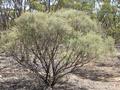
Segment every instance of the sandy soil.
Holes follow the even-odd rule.
[[[55,90],[120,90],[120,63],[119,59],[115,58],[114,59],[110,59],[108,58],[107,60],[103,60],[95,62],[92,62],[85,66],[75,71],[75,72],[68,75],[67,78],[68,79],[67,84],[62,85],[57,87],[57,85]],[[29,70],[25,69],[24,69],[9,57],[4,57],[6,56],[2,55],[0,57],[0,90],[38,90],[34,87],[30,87],[32,83],[32,86],[34,83],[30,77],[29,76],[30,74]]]

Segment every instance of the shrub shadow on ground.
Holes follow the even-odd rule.
[[[91,70],[87,69],[89,70],[83,69],[77,69],[72,73],[83,78],[88,79],[95,81],[106,81],[107,83],[107,78],[110,78],[114,76],[111,74],[109,74],[103,70]]]
[[[12,80],[4,82],[0,82],[0,90],[37,90],[37,88],[33,85],[32,81],[24,79],[20,79],[16,80]]]
[[[38,83],[36,83],[32,80],[21,79],[15,80],[14,79],[9,81],[4,82],[0,82],[0,90],[47,90],[42,88],[44,87],[40,87],[39,88]],[[77,87],[77,86],[67,82],[62,83],[64,84],[57,84],[57,86],[54,86],[56,87],[52,90],[89,90],[87,88],[83,87]]]

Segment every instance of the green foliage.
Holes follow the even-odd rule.
[[[110,37],[103,39],[101,35],[99,34],[94,33],[96,32],[91,32],[87,33],[87,34],[80,37],[80,35],[77,35],[79,36],[75,39],[70,40],[70,41],[72,44],[72,45],[76,46],[77,50],[84,51],[82,52],[89,53],[90,56],[98,58],[96,57],[100,57],[104,55],[109,54],[112,52],[114,52],[115,48],[114,50],[114,40]],[[80,46],[79,48],[77,47]]]
[[[44,9],[44,5],[42,4],[36,0],[31,0],[31,3],[30,1],[31,6],[30,7],[35,10],[39,11],[43,11]]]
[[[100,51],[107,49],[103,47],[107,46],[105,44],[104,37],[103,39],[101,35],[99,35],[98,27],[95,21],[92,21],[89,16],[86,15],[81,12],[79,12],[75,10],[62,10],[60,11],[52,14],[40,13],[27,13],[23,15],[19,18],[16,21],[17,24],[16,25],[14,28],[14,31],[11,32],[17,35],[13,35],[13,36],[17,36],[19,40],[23,42],[25,44],[29,46],[33,45],[35,43],[34,40],[37,39],[40,43],[43,39],[44,40],[48,39],[48,36],[51,40],[54,38],[55,38],[56,33],[59,33],[62,38],[63,36],[63,41],[65,40],[69,41],[70,40],[74,41],[75,37],[76,39],[75,41],[79,42],[80,45],[76,44],[78,48],[80,48],[86,51],[87,50],[90,52],[96,52],[102,50]],[[11,43],[15,41],[12,36],[12,40],[13,41],[8,41]],[[64,44],[65,43],[61,42],[62,43]],[[68,44],[69,43],[65,42],[66,43]],[[95,33],[90,33],[93,32]],[[9,38],[11,38],[10,36]],[[62,14],[59,14],[60,13]],[[9,37],[9,34],[8,35]]]
[[[18,37],[16,32],[12,31],[9,31],[5,33],[3,32],[4,33],[1,32],[0,46],[0,52],[2,52],[6,50],[6,52],[9,51],[7,52],[11,51],[12,47],[13,48]]]
[[[57,34],[54,33],[60,33],[60,34],[62,33],[63,35],[61,36],[65,36],[64,35],[64,32],[68,32],[66,33],[71,32],[68,30],[72,30],[71,29],[63,19],[62,21],[62,19],[50,16],[50,18],[47,14],[43,13],[27,13],[23,15],[23,16],[16,20],[17,24],[15,28],[17,28],[17,32],[21,40],[26,41],[24,42],[29,44],[29,45],[34,43],[34,40],[37,39],[38,39],[39,42],[39,39],[43,39],[43,41],[46,37],[47,36],[52,36],[51,38],[55,37],[53,36]],[[22,30],[20,29],[23,28]]]
[[[112,37],[114,38],[116,43],[120,43],[120,23],[118,24],[117,25],[117,26],[110,29],[108,29],[107,34]]]
[[[71,9],[67,11],[63,9],[55,13],[56,16],[61,17],[67,20],[69,24],[73,27],[73,29],[82,33],[85,34],[91,31],[98,32],[100,33],[102,30],[100,30],[100,26],[98,25],[96,21],[91,19],[90,16],[86,15],[85,13],[80,11],[74,10]],[[61,13],[63,14],[60,14]]]
[[[112,14],[113,10],[112,7],[109,2],[104,2],[104,3],[101,9],[98,14],[98,20],[101,21],[104,28],[108,28],[112,25],[113,17],[113,12]]]
[[[33,40],[34,42],[34,38],[38,35],[40,34],[38,33],[45,31],[47,27],[48,27],[46,21],[47,23],[47,15],[44,13],[39,13],[35,14],[31,13],[27,13],[23,15],[25,17],[21,17],[16,20],[17,23],[16,27],[15,27],[21,40],[23,40],[21,39],[25,40],[25,42],[30,44],[30,42],[31,44]],[[40,20],[38,20],[39,17]],[[22,30],[20,29],[23,28]]]
[[[105,0],[103,3],[102,7],[98,13],[98,19],[101,23],[101,24],[105,30],[104,32],[109,36],[112,36],[115,40],[116,43],[119,43],[120,37],[119,36],[120,32],[119,28],[120,30],[119,25],[120,22],[119,17],[120,17],[119,10],[116,3],[116,5],[111,5],[110,0]]]
[[[73,7],[73,9],[80,10],[81,8],[81,3],[78,3],[76,2]]]
[[[94,3],[90,3],[86,1],[76,0],[57,0],[59,1],[58,6],[59,6],[63,8],[69,8],[78,10],[90,12],[88,11],[92,12],[90,11],[92,10],[94,5],[92,4]]]
[[[77,4],[73,2],[76,2],[76,0],[57,0],[59,1],[58,5],[63,8],[74,8],[76,4],[77,5],[80,6]],[[78,7],[77,6],[77,8],[78,8]]]
[[[60,81],[62,77],[71,72],[77,67],[81,67],[85,64],[91,61],[92,59],[100,57],[104,55],[107,55],[112,53],[110,52],[114,52],[114,41],[113,39],[109,37],[107,38],[103,38],[101,34],[102,33],[96,32],[98,28],[96,22],[92,21],[89,17],[81,12],[78,12],[74,10],[64,10],[54,13],[48,13],[50,14],[38,12],[40,13],[26,13],[17,19],[16,20],[16,24],[12,29],[12,31],[10,31],[1,37],[1,47],[5,50],[10,51],[10,52],[14,59],[22,65],[33,71],[40,81],[43,81],[43,85],[44,84],[48,87],[49,87],[53,88],[56,83]],[[77,26],[78,28],[75,27]]]
[[[81,8],[82,11],[87,11],[88,12],[92,11],[93,7],[93,4],[92,3],[84,2],[83,1]]]

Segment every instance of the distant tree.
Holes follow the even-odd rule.
[[[110,29],[107,30],[107,35],[108,35],[114,38],[115,39],[115,43],[118,44],[120,43],[120,23],[118,23],[118,24]]]
[[[27,0],[1,0],[0,3],[0,23],[2,28],[1,29],[1,30],[5,30],[9,28],[13,23],[14,19],[20,16],[21,16],[22,12],[24,11],[25,12],[26,7],[25,9],[26,4],[25,6],[26,3],[22,3],[26,1]]]
[[[70,8],[79,10],[83,11],[87,11],[87,12],[92,10],[94,6],[95,3],[93,2],[94,0],[91,2],[83,0],[56,0],[58,3],[55,5],[57,6],[56,9],[65,8]]]
[[[119,30],[120,28],[118,27],[120,22],[119,16],[120,18],[119,6],[119,2],[118,2],[115,0],[112,1],[112,5],[111,2],[111,0],[104,0],[103,4],[100,10],[97,14],[98,19],[101,23],[101,24],[104,29],[106,34],[112,36],[116,41],[116,43],[120,41],[118,40],[120,37],[118,36],[119,32]]]
[[[113,8],[110,4],[109,0],[108,1],[104,1],[104,4],[103,4],[101,9],[98,14],[98,20],[103,24],[101,25],[105,28],[108,28],[112,26],[113,18],[113,14],[114,16],[113,12]]]

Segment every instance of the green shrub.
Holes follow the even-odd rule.
[[[22,65],[27,68],[31,70],[37,76],[38,80],[42,82],[45,86],[43,87],[49,87],[53,88],[60,80],[61,82],[61,78],[69,73],[73,72],[76,68],[82,67],[85,64],[89,62],[93,59],[102,55],[105,55],[109,53],[107,52],[113,52],[114,50],[114,43],[113,39],[109,38],[102,38],[102,37],[101,33],[96,33],[97,27],[95,23],[94,25],[94,21],[90,20],[87,16],[86,20],[84,16],[79,14],[79,12],[72,10],[67,10],[60,14],[60,17],[58,14],[59,12],[51,14],[41,13],[27,13],[23,15],[18,19],[16,21],[16,26],[14,26],[12,31],[9,31],[6,35],[2,37],[1,42],[7,51],[8,50],[9,50],[13,58]],[[75,29],[75,26],[80,26],[78,29]],[[78,24],[75,22],[73,22],[77,20],[79,22]],[[88,22],[87,25],[85,22]],[[84,23],[80,23],[83,21]],[[75,13],[72,12],[77,12]],[[78,15],[77,17],[75,16]],[[86,30],[84,31],[81,30]],[[85,34],[82,33],[84,32]]]

